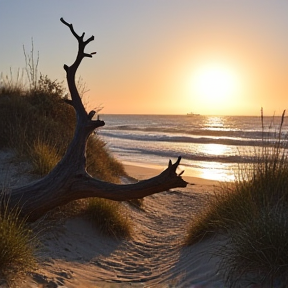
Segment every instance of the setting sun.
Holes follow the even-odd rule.
[[[27,0],[23,1],[0,1],[0,171],[0,256],[0,287],[115,287],[244,287],[288,287],[288,182],[288,16],[288,0],[178,0],[47,1]]]
[[[233,70],[226,67],[222,65],[217,64],[211,65],[208,64],[201,67],[194,72],[191,83],[193,92],[197,95],[197,97],[201,98],[202,102],[209,103],[214,103],[218,105],[223,105],[223,101],[226,101],[236,93],[238,88],[238,80]]]
[[[194,107],[200,111],[206,111],[208,106],[213,110],[215,114],[223,114],[233,108],[235,108],[235,104],[240,101],[241,95],[243,92],[243,83],[241,83],[239,75],[231,66],[219,63],[215,63],[206,63],[198,66],[198,68],[195,68],[188,82],[190,93],[190,104],[192,102]]]

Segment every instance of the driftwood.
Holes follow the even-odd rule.
[[[86,45],[95,39],[93,35],[84,42],[84,32],[80,37],[74,30],[73,25],[68,23],[61,17],[61,22],[68,27],[78,42],[78,53],[75,62],[70,66],[64,65],[67,77],[68,86],[70,91],[72,100],[68,100],[67,103],[73,106],[76,111],[77,118],[77,122],[74,136],[63,158],[48,175],[37,181],[23,187],[12,189],[9,198],[9,202],[12,207],[17,206],[21,207],[23,215],[26,215],[31,221],[35,221],[49,211],[59,206],[66,204],[71,201],[83,198],[92,197],[99,197],[119,201],[141,198],[156,193],[178,187],[186,187],[187,183],[181,177],[181,173],[177,175],[176,170],[180,162],[181,156],[173,165],[170,159],[167,169],[157,176],[134,184],[120,185],[104,182],[94,178],[89,175],[86,170],[86,142],[91,133],[97,128],[105,125],[104,121],[92,119],[96,111],[86,112],[76,87],[75,80],[75,74],[81,62],[84,57],[91,57],[95,52],[89,54],[84,52]]]

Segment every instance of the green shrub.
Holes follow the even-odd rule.
[[[97,198],[90,198],[87,209],[86,214],[90,220],[97,228],[102,234],[107,236],[111,236],[115,238],[125,238],[130,236],[132,231],[130,222],[124,209],[121,203],[105,199]]]

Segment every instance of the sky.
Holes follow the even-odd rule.
[[[4,77],[12,72],[13,79],[17,78],[17,71],[25,67],[23,48],[29,53],[33,37],[34,53],[39,52],[39,71],[53,80],[63,81],[66,88],[64,64],[70,65],[74,62],[77,51],[77,41],[66,26],[59,21],[61,17],[73,25],[78,34],[85,32],[86,39],[94,34],[95,40],[86,47],[86,52],[98,52],[91,58],[84,58],[77,72],[77,80],[80,76],[89,91],[85,93],[85,101],[88,110],[97,107],[103,107],[102,114],[184,114],[192,112],[207,115],[259,115],[262,106],[266,115],[280,115],[288,106],[288,0],[113,0],[68,0],[51,0],[47,1],[31,0],[22,1],[8,0],[0,0],[0,71]]]

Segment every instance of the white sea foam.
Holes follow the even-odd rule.
[[[265,127],[263,132],[260,117],[234,116],[206,116],[188,117],[184,115],[105,115],[101,117],[107,124],[97,132],[106,142],[112,152],[118,157],[120,161],[136,163],[166,165],[168,160],[183,156],[182,164],[185,170],[189,169],[201,177],[206,178],[220,180],[234,180],[234,172],[237,168],[239,163],[248,163],[253,161],[253,152],[255,148],[261,146],[262,139],[269,139],[272,145],[281,121],[280,117],[264,117]],[[288,128],[285,123],[281,133],[287,134]]]

